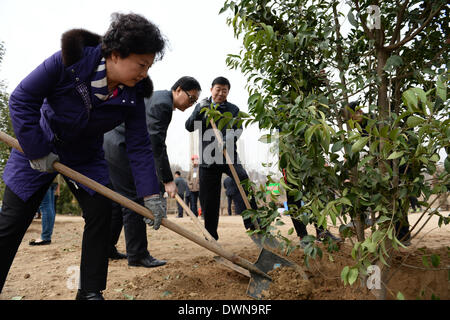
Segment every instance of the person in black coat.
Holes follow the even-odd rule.
[[[232,214],[232,205],[233,197],[237,196],[239,193],[239,191],[235,183],[231,177],[227,177],[224,181],[223,184],[225,189],[225,193],[227,197],[228,203],[228,215],[231,216]]]
[[[147,129],[150,138],[157,175],[161,183],[161,193],[167,192],[170,197],[175,197],[177,190],[170,167],[165,141],[169,124],[172,118],[172,114],[175,109],[184,111],[195,103],[201,91],[200,85],[196,79],[186,76],[179,79],[170,90],[155,91],[150,99],[145,99]],[[133,266],[154,267],[164,265],[166,261],[156,259],[151,256],[147,248],[148,244],[145,223],[140,215],[128,209],[115,206],[113,212],[110,243],[110,258],[128,258],[128,264]],[[124,196],[138,203],[142,201],[136,194],[133,177],[130,172],[130,163],[126,154],[125,127],[122,125],[105,134],[104,141],[105,158],[108,163],[111,181],[115,190]],[[127,256],[117,252],[116,246],[122,227],[124,225],[126,244]]]
[[[238,116],[239,108],[226,100],[230,89],[230,82],[225,77],[218,77],[212,82],[211,91],[211,97],[204,99],[197,105],[185,124],[187,131],[192,132],[199,129],[199,135],[200,141],[199,145],[201,149],[199,153],[200,202],[205,223],[205,227],[212,236],[217,240],[219,237],[217,232],[219,217],[221,184],[221,179],[223,172],[231,177],[231,171],[218,145],[217,139],[211,129],[211,125],[207,123],[207,117],[200,111],[205,107],[210,108],[212,103],[217,106],[217,110],[223,113],[229,112],[234,117]],[[225,126],[221,131],[224,142],[240,181],[248,179],[248,175],[246,171],[240,163],[237,152],[236,143],[239,136],[239,131],[236,126],[231,130]],[[246,208],[244,201],[239,194],[235,201],[237,214],[241,214]],[[255,229],[250,219],[244,219],[244,225],[246,229],[254,230]],[[257,209],[255,201],[253,197],[250,203],[252,209]]]

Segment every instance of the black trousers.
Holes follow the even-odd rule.
[[[199,191],[191,191],[190,207],[192,212],[197,216],[198,216],[198,204],[199,195]]]
[[[208,168],[201,166],[199,172],[200,194],[200,203],[204,217],[205,227],[208,231],[216,240],[219,239],[217,231],[219,219],[221,183],[222,174],[224,173],[231,177],[232,175],[228,165],[215,165]],[[244,201],[239,193],[232,197],[236,207],[236,213],[240,214],[247,209],[246,208]],[[239,164],[234,165],[240,181],[248,179],[248,175],[243,166]],[[255,229],[250,219],[244,219],[244,225],[246,229]],[[250,204],[252,209],[258,209],[254,197],[250,202]]]
[[[183,217],[183,208],[177,201],[178,217]],[[185,203],[186,201],[186,199],[185,194],[178,193],[178,195]],[[187,205],[189,205],[188,203]]]
[[[228,211],[228,215],[231,216],[232,214],[232,196],[227,196],[228,204],[228,208],[227,206]]]
[[[127,208],[121,207],[118,203],[113,203],[112,208],[112,213],[111,232],[109,244],[109,252],[114,251],[119,238],[123,226],[124,229],[126,246],[126,250],[129,262],[133,262],[149,256],[146,226],[142,216],[135,212]],[[108,163],[110,178],[115,191],[131,200],[144,205],[143,199],[138,197],[136,191],[133,177],[130,168],[128,173],[127,168],[114,166],[113,164]]]
[[[82,241],[82,247],[80,267],[80,288],[87,291],[100,291],[106,288],[108,265],[107,249],[110,232],[111,204],[110,200],[97,193],[92,196],[80,187],[75,187],[72,182],[68,182],[69,187],[76,198],[82,210],[85,223]],[[0,214],[0,293],[4,285],[8,273],[19,246],[50,184],[44,185],[30,198],[26,202],[21,199],[7,187],[4,193],[2,210]]]
[[[296,231],[297,235],[301,238],[302,238],[308,235],[307,228],[306,230],[306,226],[302,221],[292,218],[291,218],[294,228]],[[288,207],[292,206],[290,205],[296,205],[298,209],[302,206],[301,201],[302,200],[296,201],[295,202],[293,197],[288,195],[287,198]],[[316,222],[314,224],[316,231],[316,236],[317,236],[323,231],[323,227],[317,227],[317,226]]]

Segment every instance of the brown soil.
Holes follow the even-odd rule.
[[[249,278],[216,262],[214,258],[215,254],[165,228],[155,231],[148,228],[149,247],[151,254],[157,258],[168,260],[167,265],[158,268],[148,269],[140,267],[128,267],[126,260],[109,261],[108,288],[103,292],[106,299],[124,300],[128,299],[151,300],[200,300],[204,299],[231,300],[243,300],[252,299],[246,294]],[[46,299],[75,299],[77,285],[75,271],[79,264],[83,226],[83,219],[79,217],[57,215],[52,243],[48,246],[34,247],[28,245],[29,240],[40,237],[41,221],[34,219],[23,240],[10,271],[3,291],[0,295],[0,300],[21,299],[31,300]],[[397,270],[388,285],[391,300],[400,290],[406,299],[431,299],[433,295],[442,299],[450,299],[449,267],[450,226],[437,227],[437,219],[433,218],[422,231],[420,236],[413,240],[411,246],[393,255],[393,266]],[[357,281],[353,286],[344,286],[340,278],[340,274],[343,267],[354,263],[350,256],[351,246],[349,240],[341,246],[341,252],[330,254],[324,249],[323,259],[311,260],[309,270],[304,264],[303,251],[295,250],[288,259],[302,266],[311,280],[306,283],[298,273],[291,269],[282,267],[270,272],[273,280],[270,289],[264,293],[266,299],[306,299],[329,300],[375,299],[374,295]],[[219,228],[220,244],[225,248],[253,262],[257,260],[259,250],[246,234],[241,218],[237,216],[221,216]],[[422,263],[423,255],[428,256],[435,253],[441,255],[439,267],[426,269]],[[169,219],[200,235],[188,217],[176,220],[173,215],[169,215]],[[279,228],[285,232],[292,227],[290,220],[284,216],[285,225]],[[118,246],[119,251],[124,252],[124,239],[122,233]],[[410,215],[410,223],[414,224],[420,214]],[[308,231],[314,235],[314,228],[308,225]],[[331,231],[337,235],[337,227],[330,227]],[[295,234],[287,236],[296,241]],[[420,241],[422,235],[426,236]]]

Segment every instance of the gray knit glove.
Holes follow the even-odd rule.
[[[151,211],[154,217],[154,220],[145,217],[144,222],[153,227],[154,230],[158,230],[160,227],[161,222],[163,218],[167,218],[166,212],[167,204],[166,200],[164,197],[158,196],[160,197],[152,197],[145,200],[144,199],[144,203],[145,207]]]
[[[41,172],[46,172],[51,173],[56,171],[53,168],[53,164],[55,161],[59,161],[59,156],[51,152],[49,154],[41,158],[29,161],[32,168]]]

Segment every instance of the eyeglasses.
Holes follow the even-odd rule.
[[[187,91],[183,90],[186,94],[188,97],[190,103],[192,104],[196,103],[198,98],[197,98],[194,96],[190,95]]]

